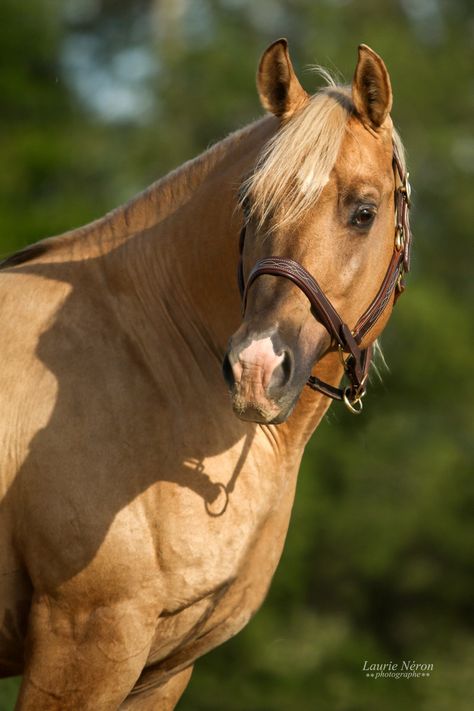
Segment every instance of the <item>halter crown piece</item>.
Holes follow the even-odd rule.
[[[327,330],[338,349],[348,383],[345,387],[336,387],[324,382],[311,374],[306,384],[311,388],[333,399],[343,401],[352,413],[359,414],[363,406],[362,399],[365,394],[368,375],[373,352],[373,346],[361,349],[360,344],[365,335],[375,324],[383,312],[393,294],[395,303],[400,294],[404,291],[404,278],[410,267],[410,255],[412,238],[409,224],[410,192],[409,173],[405,172],[395,145],[393,143],[393,166],[395,178],[395,214],[396,220],[394,249],[386,274],[376,295],[351,331],[321,289],[314,277],[302,266],[292,259],[280,257],[268,257],[260,260],[254,265],[245,283],[243,268],[243,253],[247,222],[244,223],[240,236],[238,274],[238,284],[241,295],[243,312],[245,312],[248,291],[255,279],[264,274],[280,276],[290,280],[304,292],[310,302],[313,314]]]

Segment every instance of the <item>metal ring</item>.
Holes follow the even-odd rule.
[[[345,388],[343,395],[343,401],[349,411],[353,414],[361,414],[363,407],[363,403],[361,397],[362,396],[356,397],[352,402],[349,398],[351,392],[351,388],[349,386]]]

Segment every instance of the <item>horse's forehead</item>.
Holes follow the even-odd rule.
[[[359,121],[351,120],[342,145],[335,168],[339,178],[350,181],[356,173],[359,177],[365,174],[369,179],[378,176],[382,179],[391,173],[392,153],[392,132],[391,125],[388,125],[376,134],[366,129]]]

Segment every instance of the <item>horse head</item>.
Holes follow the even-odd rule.
[[[328,353],[339,348],[348,365],[359,372],[349,391],[349,400],[360,402],[370,359],[370,347],[387,323],[408,261],[408,235],[403,235],[398,212],[403,209],[407,228],[408,189],[404,174],[403,149],[391,121],[392,92],[389,75],[381,58],[367,46],[361,45],[351,88],[331,83],[310,98],[294,73],[285,40],[278,40],[265,51],[258,68],[257,85],[262,105],[279,119],[278,129],[264,149],[252,173],[241,186],[241,203],[246,221],[242,235],[240,277],[244,311],[243,322],[231,338],[224,362],[224,375],[231,390],[235,413],[243,419],[266,423],[280,423],[287,419],[317,363]],[[399,206],[396,190],[404,202]],[[304,287],[311,282],[313,291]]]

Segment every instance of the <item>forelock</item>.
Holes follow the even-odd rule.
[[[348,121],[354,110],[349,88],[332,84],[317,92],[310,101],[283,125],[265,146],[250,177],[245,181],[241,191],[241,202],[249,206],[251,216],[256,220],[261,228],[265,223],[269,230],[296,221],[316,202],[328,180],[337,159]]]

